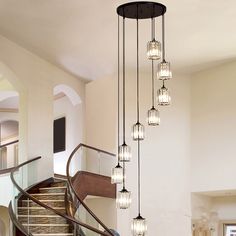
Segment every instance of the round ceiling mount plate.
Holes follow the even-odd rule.
[[[165,14],[166,10],[166,6],[162,4],[155,2],[142,1],[138,2],[132,2],[121,5],[117,8],[117,14],[121,16],[126,18],[137,19],[145,19],[154,18],[162,15]]]

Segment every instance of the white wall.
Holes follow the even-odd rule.
[[[0,195],[0,205],[2,205],[8,207],[9,203],[9,202],[13,197],[13,185],[10,178],[10,174],[8,173],[9,174],[4,174],[0,176],[0,189],[1,193],[2,193],[4,192],[5,193]]]
[[[59,84],[65,84],[73,88],[80,96],[84,107],[84,83],[78,79],[72,76],[53,65],[47,62],[12,42],[1,36],[0,37],[0,49],[1,53],[0,58],[0,72],[4,78],[8,79],[13,86],[19,93],[20,98],[19,105],[19,136],[20,140],[19,147],[19,159],[22,161],[38,156],[42,156],[42,158],[39,162],[37,169],[34,174],[38,176],[38,180],[45,179],[53,175],[53,117],[53,88]]]
[[[66,117],[66,150],[61,152],[55,153],[54,156],[54,172],[58,174],[66,175],[66,164],[69,157],[71,153],[76,146],[83,141],[84,132],[83,121],[83,115],[82,104],[78,104],[74,106],[68,98],[69,97],[66,96],[54,101],[54,119],[57,119],[62,117]],[[80,160],[78,159],[74,164],[78,170],[81,168],[81,158]]]
[[[115,229],[117,226],[117,221],[116,217],[114,213],[116,212],[116,204],[115,199],[104,198],[100,197],[96,197],[94,198],[86,198],[86,203],[89,208],[97,215],[102,222],[105,222],[107,227],[111,229]]]
[[[191,156],[192,192],[211,191],[236,189],[236,174],[235,170],[236,162],[236,147],[235,143],[236,137],[236,127],[235,123],[236,117],[235,103],[236,99],[236,95],[235,91],[236,83],[235,77],[236,71],[236,62],[232,62],[199,73],[193,76],[192,81],[191,125],[192,132],[191,137]]]
[[[191,234],[190,211],[189,161],[190,152],[189,148],[190,132],[190,79],[183,76],[177,76],[169,83],[171,88],[173,103],[170,107],[161,109],[161,126],[155,128],[147,127],[145,120],[147,111],[151,105],[151,87],[150,75],[145,73],[140,76],[141,80],[141,121],[146,125],[146,139],[142,143],[141,149],[142,155],[142,208],[143,216],[147,218],[148,222],[148,234],[153,235],[169,235],[170,227],[172,234],[177,235],[186,236]],[[86,85],[86,124],[87,134],[86,139],[89,144],[98,146],[109,151],[116,152],[116,114],[117,110],[116,105],[116,79],[109,78],[92,82]],[[135,74],[129,74],[127,84],[127,139],[133,150],[133,158],[127,169],[128,173],[127,175],[128,183],[127,188],[131,190],[133,194],[133,201],[131,209],[126,211],[118,211],[118,230],[121,235],[131,235],[130,228],[132,218],[137,216],[137,172],[136,143],[130,140],[131,125],[136,122],[135,113]]]

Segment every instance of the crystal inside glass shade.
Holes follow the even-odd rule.
[[[148,42],[147,45],[147,53],[148,59],[153,60],[157,60],[161,58],[161,43],[157,41],[155,39],[153,40]]]
[[[131,192],[126,190],[124,187],[121,191],[119,191],[117,196],[116,201],[117,208],[122,209],[128,209],[130,207],[131,203]]]
[[[163,86],[158,90],[157,95],[157,99],[158,105],[165,106],[170,105],[171,99],[169,90],[164,86]]]
[[[133,140],[144,140],[145,136],[145,132],[144,127],[141,123],[137,122],[137,123],[133,125],[132,130],[132,136]]]
[[[170,63],[165,61],[163,61],[159,63],[158,66],[158,70],[157,75],[159,79],[163,80],[170,79],[172,78],[172,74],[170,66]]]
[[[139,215],[138,217],[134,218],[132,224],[131,228],[132,230],[133,236],[144,236],[147,231],[147,226],[146,219]]]
[[[119,160],[123,162],[129,162],[131,158],[131,148],[127,145],[124,143],[123,144],[119,146],[118,152]]]
[[[160,124],[160,115],[158,110],[153,107],[148,111],[148,125],[153,126],[161,125]]]
[[[119,163],[118,163],[116,167],[112,168],[111,181],[112,184],[121,184],[123,181],[123,168],[121,167]]]

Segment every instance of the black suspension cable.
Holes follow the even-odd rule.
[[[154,108],[155,98],[154,92],[155,94],[154,89],[155,85],[154,84],[154,60],[152,60],[152,108]]]
[[[125,143],[125,17],[123,17],[123,143]]]
[[[139,28],[138,11],[138,4],[137,6],[137,121],[139,124]],[[138,170],[138,211],[140,216],[141,204],[140,195],[140,188],[141,187],[140,180],[140,139],[138,138]]]
[[[141,210],[141,184],[140,177],[141,173],[140,158],[140,141],[138,138],[138,211],[140,216]]]
[[[139,124],[139,22],[137,18],[137,121]]]
[[[125,143],[125,17],[123,17],[123,143]],[[125,161],[123,161],[123,189],[125,189]]]
[[[118,78],[118,82],[117,80],[118,85],[118,89],[117,93],[118,92],[117,96],[118,102],[117,100],[118,110],[118,115],[117,119],[118,127],[118,152],[119,154],[120,139],[120,110],[120,29],[119,14],[118,16],[118,46],[117,44],[118,48],[118,57],[117,64],[118,74],[117,72]],[[119,155],[118,156],[118,164],[119,162]]]
[[[163,13],[162,18],[162,47],[163,61],[165,61],[165,18]]]
[[[155,18],[151,18],[151,37],[154,42],[155,39]]]

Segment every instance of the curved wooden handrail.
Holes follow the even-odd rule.
[[[47,205],[43,203],[22,189],[17,183],[14,178],[14,172],[15,172],[21,167],[28,164],[41,158],[42,157],[36,157],[36,158],[29,160],[19,165],[13,169],[10,176],[11,178],[11,180],[16,188],[21,192],[21,194],[25,196],[34,202],[46,209],[51,211],[56,214],[71,222],[72,223],[79,225],[92,231],[104,236],[108,236],[108,234],[97,229],[93,227],[75,219],[54,209]],[[27,234],[27,236],[32,236],[31,234]],[[19,221],[18,223],[20,225],[21,225]]]
[[[111,230],[107,228],[107,227],[94,213],[83,201],[79,196],[73,185],[72,180],[72,179],[69,172],[70,166],[71,161],[75,153],[82,147],[86,147],[86,148],[94,150],[98,152],[106,154],[111,156],[115,156],[115,154],[105,151],[101,149],[96,148],[82,143],[80,143],[72,152],[67,162],[66,171],[68,182],[70,187],[73,191],[74,194],[78,200],[81,204],[92,217],[107,231],[110,235],[114,236],[114,235],[111,231]]]

